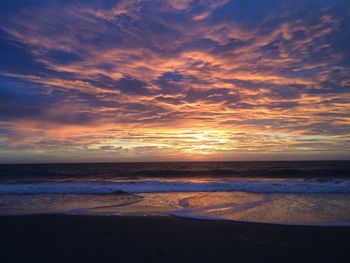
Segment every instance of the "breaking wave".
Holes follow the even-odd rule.
[[[324,180],[305,180],[291,179],[289,180],[246,180],[224,181],[197,182],[175,181],[164,181],[154,180],[126,182],[65,182],[61,183],[57,182],[35,183],[18,183],[0,184],[0,194],[110,194],[123,192],[132,193],[136,193],[191,192],[242,191],[260,193],[350,193],[350,179],[339,179],[323,181]]]

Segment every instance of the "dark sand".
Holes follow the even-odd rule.
[[[112,217],[49,215],[37,215],[33,216],[8,216],[0,217],[0,263],[15,262],[121,262],[282,262],[350,262],[350,227],[323,227],[289,226],[218,221],[193,220],[168,217]]]

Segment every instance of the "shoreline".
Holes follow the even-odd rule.
[[[111,215],[105,214],[86,214],[52,213],[37,213],[33,214],[8,214],[10,215],[2,214],[0,216],[0,223],[2,217],[64,217],[87,217],[98,218],[102,217],[123,218],[170,218],[186,220],[193,221],[205,221],[209,222],[213,221],[224,222],[231,222],[235,224],[263,225],[267,225],[279,227],[291,227],[326,228],[350,228],[350,224],[310,224],[301,224],[275,223],[267,222],[249,221],[229,219],[212,217],[198,217],[184,216],[168,213],[170,214],[157,214],[151,215],[131,214],[121,215],[115,214]]]
[[[348,245],[350,241],[350,227],[344,226],[314,226],[286,225],[218,220],[195,219],[166,216],[104,216],[48,214],[40,215],[0,216],[0,262],[152,262],[271,262],[345,262],[348,257]]]

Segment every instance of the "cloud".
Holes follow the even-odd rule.
[[[298,1],[287,0],[279,1],[204,0],[152,1],[135,0],[129,1],[49,1],[29,0],[20,2],[4,1],[0,4],[0,122],[3,127],[0,131],[0,143],[3,149],[23,151],[32,149],[44,151],[59,148],[63,151],[115,154],[128,158],[152,155],[157,156],[214,158],[236,156],[238,152],[292,152],[296,155],[306,152],[337,152],[338,156],[349,150],[350,53],[347,44],[350,39],[349,4],[346,0]],[[320,136],[318,141],[307,140],[313,136]],[[131,131],[140,135],[124,135]],[[189,138],[187,132],[193,133]]]

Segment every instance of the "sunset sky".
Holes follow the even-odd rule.
[[[56,0],[0,0],[0,162],[134,161],[233,160],[350,159],[350,0],[344,0],[144,0],[98,1]]]

